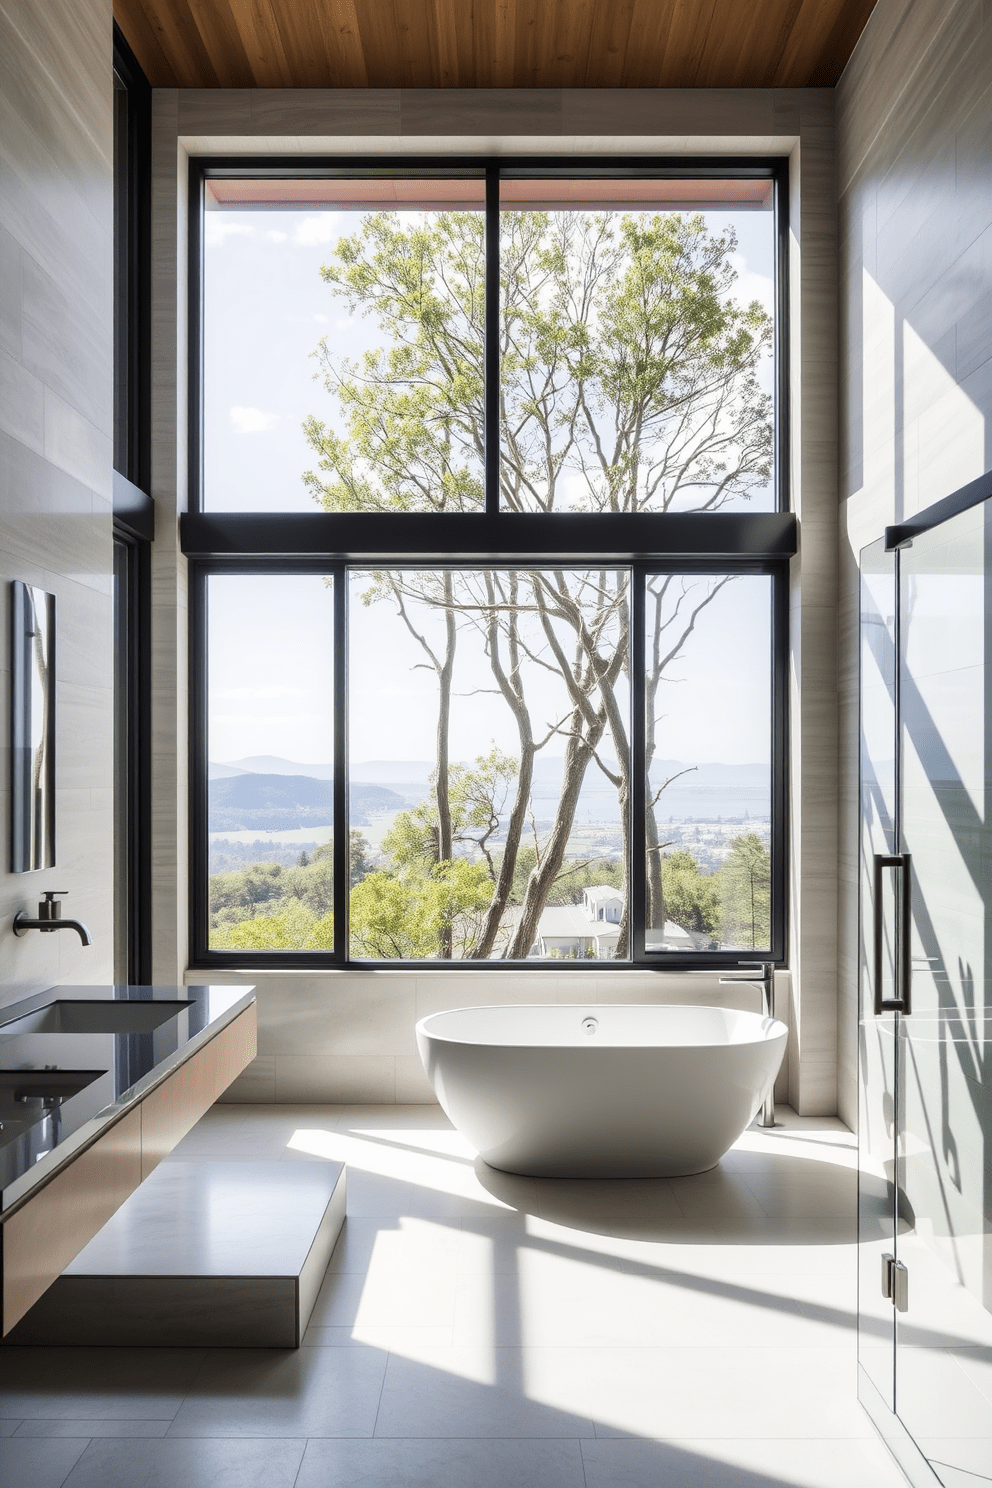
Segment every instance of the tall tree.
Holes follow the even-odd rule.
[[[710,233],[701,215],[555,211],[501,213],[500,398],[500,498],[505,509],[520,511],[715,510],[764,486],[771,472],[772,402],[759,383],[770,345],[771,320],[758,304],[740,305],[735,298],[734,232]],[[326,337],[316,352],[326,387],[336,401],[340,428],[312,416],[303,425],[318,466],[304,478],[316,499],[331,510],[464,511],[483,507],[485,219],[477,212],[369,213],[321,272],[351,312],[373,317],[387,344],[353,361],[340,357]],[[613,781],[627,826],[629,740],[617,687],[629,669],[627,597],[606,574],[595,584],[561,571],[522,574],[511,604],[497,585],[473,614],[485,630],[492,675],[517,724],[521,753],[507,842],[478,950],[490,954],[509,895],[527,808],[536,743],[531,711],[519,680],[520,628],[513,616],[534,615],[569,699],[569,714],[553,730],[564,742],[564,778],[555,818],[530,877],[509,955],[526,955],[567,849],[582,785],[591,762]],[[437,791],[440,862],[450,857],[447,739],[456,614],[467,607],[451,579],[443,593],[420,591],[420,598],[445,613],[446,645],[429,653],[439,681]],[[618,955],[626,954],[630,906],[625,904]],[[654,649],[670,663],[679,650],[661,642]]]

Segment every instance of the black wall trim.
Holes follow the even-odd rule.
[[[152,498],[116,470],[113,474],[113,515],[115,524],[124,528],[129,535],[149,542],[154,540],[155,516],[155,504]]]
[[[886,551],[893,551],[948,519],[984,502],[992,496],[992,471],[986,473],[905,521],[885,528],[884,541]]]
[[[428,559],[480,563],[568,557],[569,563],[586,559],[626,562],[637,558],[722,559],[742,558],[760,562],[793,557],[798,547],[797,520],[793,513],[539,514],[437,513],[398,514],[308,513],[185,513],[180,519],[182,549],[189,558],[317,558],[378,563]]]

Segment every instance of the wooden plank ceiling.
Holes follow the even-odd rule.
[[[154,87],[587,88],[832,86],[838,79],[875,4],[875,0],[114,0],[115,18]]]

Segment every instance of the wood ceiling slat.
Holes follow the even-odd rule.
[[[115,17],[154,87],[293,87],[448,88],[781,87],[830,86],[838,80],[876,0],[114,0]]]
[[[721,34],[715,27],[710,34],[706,62],[710,69],[733,78],[732,86],[741,87],[761,86],[778,71],[782,56],[794,31],[804,0],[785,0],[774,12],[763,13],[756,7],[740,6],[733,27],[729,27]]]

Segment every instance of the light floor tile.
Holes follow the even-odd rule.
[[[749,1186],[744,1175],[717,1168],[691,1177],[670,1180],[674,1196],[681,1213],[692,1219],[710,1221],[732,1221],[735,1225],[743,1218],[762,1219],[767,1215],[757,1196]]]
[[[91,1443],[65,1482],[67,1488],[178,1488],[294,1488],[306,1444],[303,1440],[254,1440],[246,1436],[239,1440],[186,1441],[173,1439],[150,1441],[99,1440]]]
[[[348,1214],[301,1350],[0,1350],[1,1429],[24,1449],[66,1448],[93,1439],[69,1472],[67,1488],[130,1484],[283,1488],[345,1487],[436,1488],[641,1488],[889,1488],[900,1481],[855,1399],[854,1313],[856,1292],[853,1138],[839,1122],[801,1119],[783,1107],[775,1132],[748,1131],[717,1170],[680,1180],[537,1180],[498,1172],[479,1162],[436,1106],[215,1106],[175,1156],[348,1162]],[[968,1398],[984,1386],[987,1361],[980,1352],[957,1361],[945,1352],[942,1367],[956,1369]]]
[[[212,1350],[200,1375],[169,1429],[169,1437],[277,1437],[372,1436],[386,1362],[385,1354],[368,1346],[349,1349],[313,1348],[291,1352],[272,1350]]]
[[[787,1488],[901,1488],[905,1488],[905,1481],[881,1442],[869,1439],[844,1439],[797,1440],[769,1439],[634,1441],[582,1441],[587,1488]]]
[[[586,1488],[578,1440],[376,1440],[368,1442],[310,1442],[295,1488],[406,1488],[510,1488]]]
[[[433,1268],[395,1269],[373,1265],[368,1272],[331,1273],[325,1279],[311,1315],[312,1323],[322,1326],[350,1326],[451,1327],[454,1317],[456,1276],[452,1271]]]
[[[945,1488],[985,1488],[992,1480],[992,1438],[973,1438],[969,1440],[923,1437],[918,1442],[920,1449],[933,1466]]]
[[[676,1348],[575,1348],[570,1350],[543,1348],[525,1350],[519,1366],[528,1398],[595,1420],[597,1436],[634,1435],[649,1437],[803,1437],[872,1435],[872,1427],[853,1396],[854,1349],[680,1347]]]
[[[25,1437],[6,1438],[0,1454],[0,1488],[61,1488],[73,1468],[88,1446],[86,1437],[33,1439]]]

